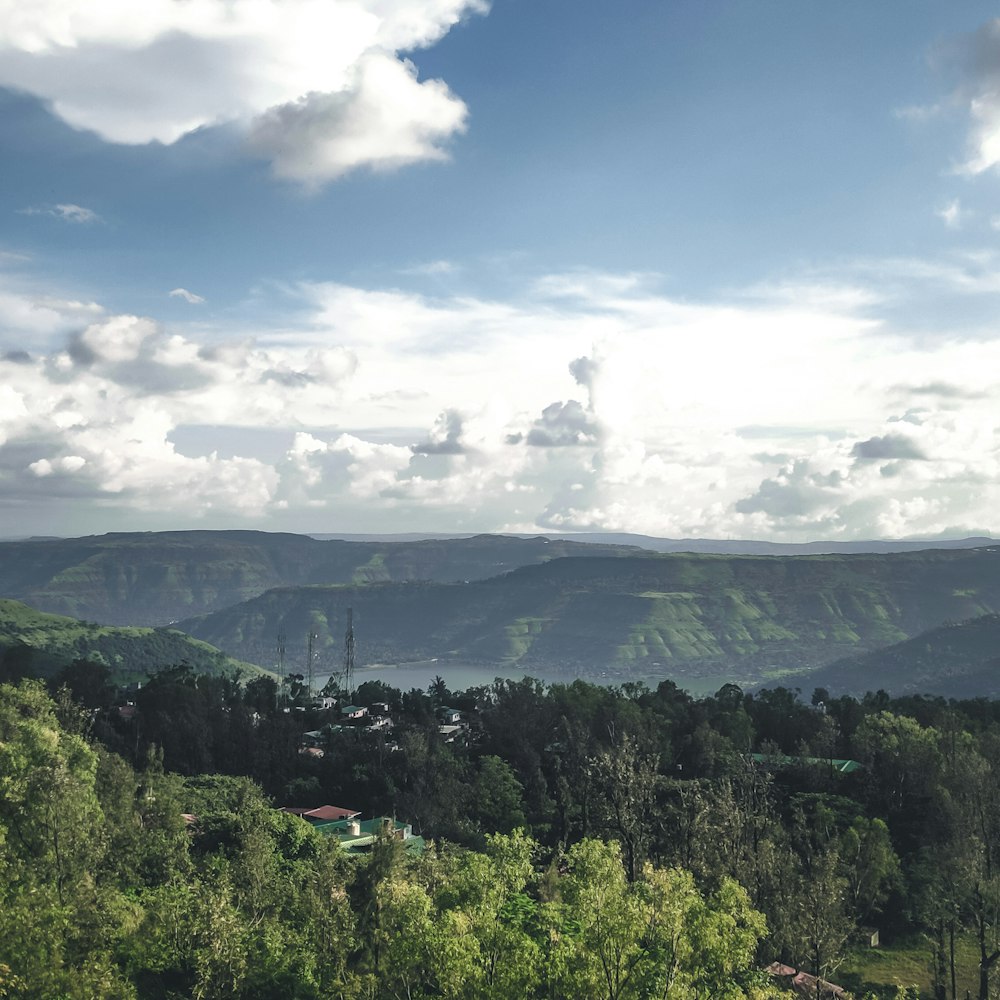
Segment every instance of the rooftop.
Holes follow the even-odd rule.
[[[360,815],[359,811],[331,805],[324,805],[316,808],[284,807],[282,811],[305,818],[318,824],[324,824],[334,821],[344,821]]]

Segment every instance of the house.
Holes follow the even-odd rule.
[[[438,731],[446,743],[454,743],[457,737],[463,730],[460,725],[438,725]]]
[[[316,710],[329,710],[336,707],[337,699],[330,696],[317,696],[312,703],[312,707]]]
[[[418,854],[422,854],[426,843],[423,838],[413,834],[411,825],[388,817],[379,817],[362,821],[355,818],[317,824],[317,829],[320,833],[337,838],[342,848],[349,854],[357,855],[369,852],[380,834],[387,834],[403,842],[405,851]]]
[[[360,815],[360,811],[329,805],[312,808],[284,807],[281,811],[298,816],[317,824],[348,820],[352,819]]]
[[[764,970],[767,974],[781,981],[784,986],[789,987],[796,995],[821,1000],[844,1000],[847,996],[844,988],[817,977],[804,972],[798,972],[793,968],[776,961],[768,965]]]
[[[797,970],[780,962],[776,961],[770,964],[764,971],[768,974],[777,978],[793,977],[797,974]]]
[[[336,838],[347,853],[355,855],[369,852],[378,837],[387,834],[401,841],[407,851],[418,854],[423,852],[426,843],[422,837],[414,835],[410,824],[387,817],[378,817],[368,820],[359,820],[360,812],[328,805],[312,809],[285,807],[282,811],[299,816],[310,822],[319,833]]]
[[[797,995],[822,1000],[843,1000],[847,995],[845,990],[841,987],[804,972],[799,972],[791,981],[792,989]]]
[[[447,725],[455,725],[461,722],[461,711],[457,709],[448,707],[442,707],[438,713],[439,718],[442,724]]]
[[[340,711],[342,718],[353,720],[361,719],[368,714],[368,708],[364,706],[346,705],[341,707]]]

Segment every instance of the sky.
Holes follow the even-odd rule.
[[[191,528],[247,528],[307,532],[634,532],[660,536],[778,540],[956,537],[1000,532],[1000,153],[1000,10],[995,3],[892,0],[812,4],[794,0],[122,0],[0,0],[0,535],[9,537]]]

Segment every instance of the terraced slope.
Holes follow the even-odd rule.
[[[272,664],[278,631],[285,632],[289,660],[303,660],[305,637],[315,631],[322,662],[331,667],[339,663],[347,607],[354,609],[360,663],[403,662],[432,657],[535,669],[669,676],[766,677],[787,670],[813,669],[846,655],[893,644],[939,624],[1000,610],[1000,548],[873,555],[798,557],[740,557],[669,555],[607,559],[560,559],[486,580],[457,585],[428,584],[286,588],[274,590],[234,608],[180,624],[182,628],[238,656],[265,664]]]

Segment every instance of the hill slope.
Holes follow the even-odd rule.
[[[400,662],[436,657],[465,662],[594,673],[606,671],[654,676],[760,677],[776,671],[814,668],[848,654],[893,644],[942,622],[1000,610],[1000,548],[878,555],[783,557],[740,557],[668,555],[606,559],[562,559],[464,585],[427,584],[288,588],[274,590],[237,607],[179,624],[181,628],[243,658],[272,666],[278,632],[284,632],[289,663],[303,662],[307,633],[316,632],[322,667],[338,667],[347,607],[354,608],[359,663]]]
[[[254,671],[258,668],[234,660],[208,644],[173,629],[159,628],[126,628],[102,626],[66,617],[40,612],[16,601],[0,599],[0,660],[8,670],[46,676],[77,659],[99,660],[111,668],[113,675],[120,681],[142,680],[154,670],[186,661],[200,672],[218,673],[239,668]]]
[[[81,538],[0,543],[0,596],[21,600],[41,610],[118,625],[162,625],[243,602],[275,586],[429,580],[444,582],[478,579],[559,557],[639,554],[641,549],[532,538],[483,535],[467,538],[397,542],[322,541],[303,535],[242,531],[180,531],[176,532],[111,534]]]
[[[958,698],[983,696],[1000,697],[1000,614],[990,614],[957,623],[950,622],[894,645],[830,663],[807,678],[810,685],[827,687],[833,694],[861,694],[880,686],[894,694],[919,693],[937,694]]]

